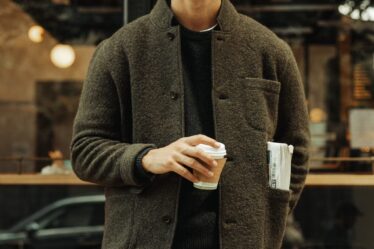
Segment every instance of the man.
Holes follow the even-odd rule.
[[[158,0],[151,13],[123,27],[112,36],[99,44],[90,65],[75,120],[71,145],[71,156],[75,172],[81,179],[105,186],[106,204],[106,218],[103,248],[267,248],[280,248],[284,233],[287,215],[294,209],[303,188],[307,171],[308,149],[310,138],[308,127],[308,118],[302,81],[290,47],[269,30],[249,17],[239,14],[228,0]],[[283,142],[294,145],[290,191],[271,189],[268,184],[268,169],[266,161],[267,141]],[[215,147],[217,141],[225,143],[228,157],[217,191],[194,190],[191,183],[197,180],[190,172],[195,169],[208,176],[214,162],[210,156],[196,149],[195,145],[202,143]]]

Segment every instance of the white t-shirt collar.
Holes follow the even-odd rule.
[[[200,32],[206,32],[214,29],[217,25],[217,22],[215,25],[207,29],[199,31]]]

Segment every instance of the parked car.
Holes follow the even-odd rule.
[[[97,196],[83,196],[63,199],[45,207],[27,218],[19,222],[9,230],[0,232],[0,249],[86,249],[100,249],[104,226],[104,208],[105,198],[102,194]]]

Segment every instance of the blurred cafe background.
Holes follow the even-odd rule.
[[[98,43],[112,34],[123,25],[150,11],[156,0],[0,0],[0,248],[100,248],[104,219],[104,195],[101,187],[81,182],[72,174],[69,153],[73,119],[76,112],[82,85],[90,59]],[[339,249],[374,249],[374,171],[374,0],[232,0],[239,12],[252,17],[265,25],[290,44],[298,63],[305,87],[312,137],[310,171],[303,194],[295,211],[289,218],[283,248],[296,249],[334,248]]]

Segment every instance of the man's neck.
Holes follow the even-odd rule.
[[[220,8],[221,4],[221,0],[171,0],[171,8],[176,18],[180,24],[189,29],[195,31],[199,31],[207,29],[215,25],[216,23],[216,18]]]

